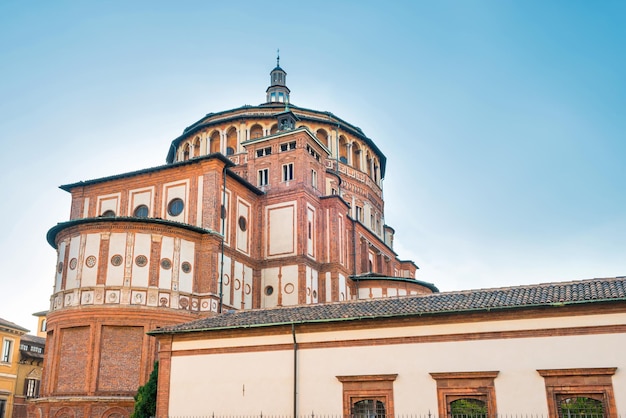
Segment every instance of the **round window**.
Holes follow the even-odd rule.
[[[190,273],[192,268],[191,264],[188,262],[184,262],[181,264],[181,268],[184,273]]]
[[[139,255],[135,258],[135,262],[137,266],[142,267],[146,266],[148,262],[147,257],[144,255]]]
[[[184,207],[184,203],[181,198],[176,198],[172,200],[171,200],[168,205],[168,214],[172,216],[176,216],[180,215],[183,211]]]
[[[140,205],[134,209],[134,216],[143,218],[148,217],[149,211],[148,207],[145,205]]]
[[[168,270],[171,268],[171,260],[167,259],[168,258],[163,258],[160,264],[163,269]]]
[[[103,212],[101,216],[104,217],[115,217],[115,212],[112,210],[107,210]]]
[[[273,294],[273,290],[274,290],[272,286],[266,286],[266,287],[264,291],[267,296],[269,296]]]
[[[119,266],[121,265],[123,261],[123,257],[119,254],[117,254],[112,256],[110,261],[113,266]]]
[[[247,221],[245,217],[241,216],[240,216],[238,220],[238,224],[240,228],[242,231],[246,231],[247,227]]]

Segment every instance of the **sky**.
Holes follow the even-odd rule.
[[[601,1],[367,1],[264,2],[256,1],[21,1],[0,1],[0,146],[3,165],[0,187],[0,317],[36,332],[35,312],[48,310],[57,255],[44,236],[53,225],[69,219],[70,195],[57,186],[164,164],[170,142],[205,114],[263,102],[278,48],[294,105],[330,112],[362,129],[388,157],[384,182],[385,222],[396,230],[394,248],[400,259],[412,259],[419,267],[417,279],[435,284],[442,291],[496,287],[626,275],[626,1]]]

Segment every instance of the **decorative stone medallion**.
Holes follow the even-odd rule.
[[[95,256],[91,255],[92,256],[88,256],[85,261],[85,265],[89,268],[93,268],[96,264],[96,263],[97,260]]]
[[[160,263],[161,267],[166,270],[169,270],[172,266],[171,260],[167,258],[163,258]]]
[[[284,292],[288,294],[290,294],[294,292],[295,288],[293,284],[291,283],[287,283],[284,287]]]
[[[71,270],[75,270],[77,266],[77,258],[72,258],[69,263],[69,267]]]
[[[142,267],[146,266],[148,261],[146,256],[144,255],[140,255],[135,258],[135,262],[138,267]]]
[[[119,254],[118,254],[111,256],[111,264],[114,266],[119,266],[121,265],[123,261],[123,257]]]

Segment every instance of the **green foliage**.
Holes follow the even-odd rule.
[[[132,413],[130,418],[145,418],[154,417],[156,413],[157,384],[158,374],[158,362],[155,362],[153,370],[150,375],[149,379],[144,386],[139,387],[138,392],[135,396],[135,405],[134,412]]]
[[[604,416],[603,406],[602,402],[591,398],[583,397],[575,397],[573,398],[568,398],[563,400],[560,405],[562,414],[565,417],[577,418],[580,417],[598,417],[600,418]]]
[[[475,399],[467,398],[469,399],[459,399],[454,401],[450,403],[450,410],[452,416],[465,417],[486,417],[487,411],[487,407],[485,402]]]

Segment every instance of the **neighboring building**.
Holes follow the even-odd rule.
[[[28,332],[28,330],[14,323],[0,318],[0,347],[2,351],[0,353],[0,418],[9,418],[13,416],[16,389],[18,380],[18,371],[20,355],[19,347],[21,338]]]
[[[36,316],[38,320],[37,333],[35,334],[39,337],[41,337],[45,338],[47,334],[47,317],[48,311],[42,311],[40,312],[34,313],[33,316]]]
[[[330,113],[292,106],[285,72],[278,64],[271,72],[265,103],[206,115],[171,142],[165,165],[62,186],[72,197],[69,221],[58,224],[48,232],[48,241],[58,252],[54,289],[47,318],[47,352],[41,389],[42,397],[31,403],[30,416],[69,417],[127,417],[132,410],[134,393],[147,379],[157,356],[156,342],[146,332],[227,311],[284,306],[308,305],[371,298],[437,293],[436,286],[415,279],[416,264],[399,259],[393,249],[393,229],[385,224],[382,183],[387,158],[360,129]]]
[[[159,342],[158,417],[174,416],[223,417],[301,416],[358,417],[412,416],[419,417],[536,417],[613,418],[626,415],[626,277],[612,278],[368,300],[232,312],[150,332]]]
[[[26,334],[21,337],[19,347],[19,360],[14,400],[13,418],[27,418],[27,401],[31,399],[35,399],[39,397],[40,385],[42,374],[45,346],[46,341],[45,338]],[[39,329],[41,326],[41,318],[40,316]]]

